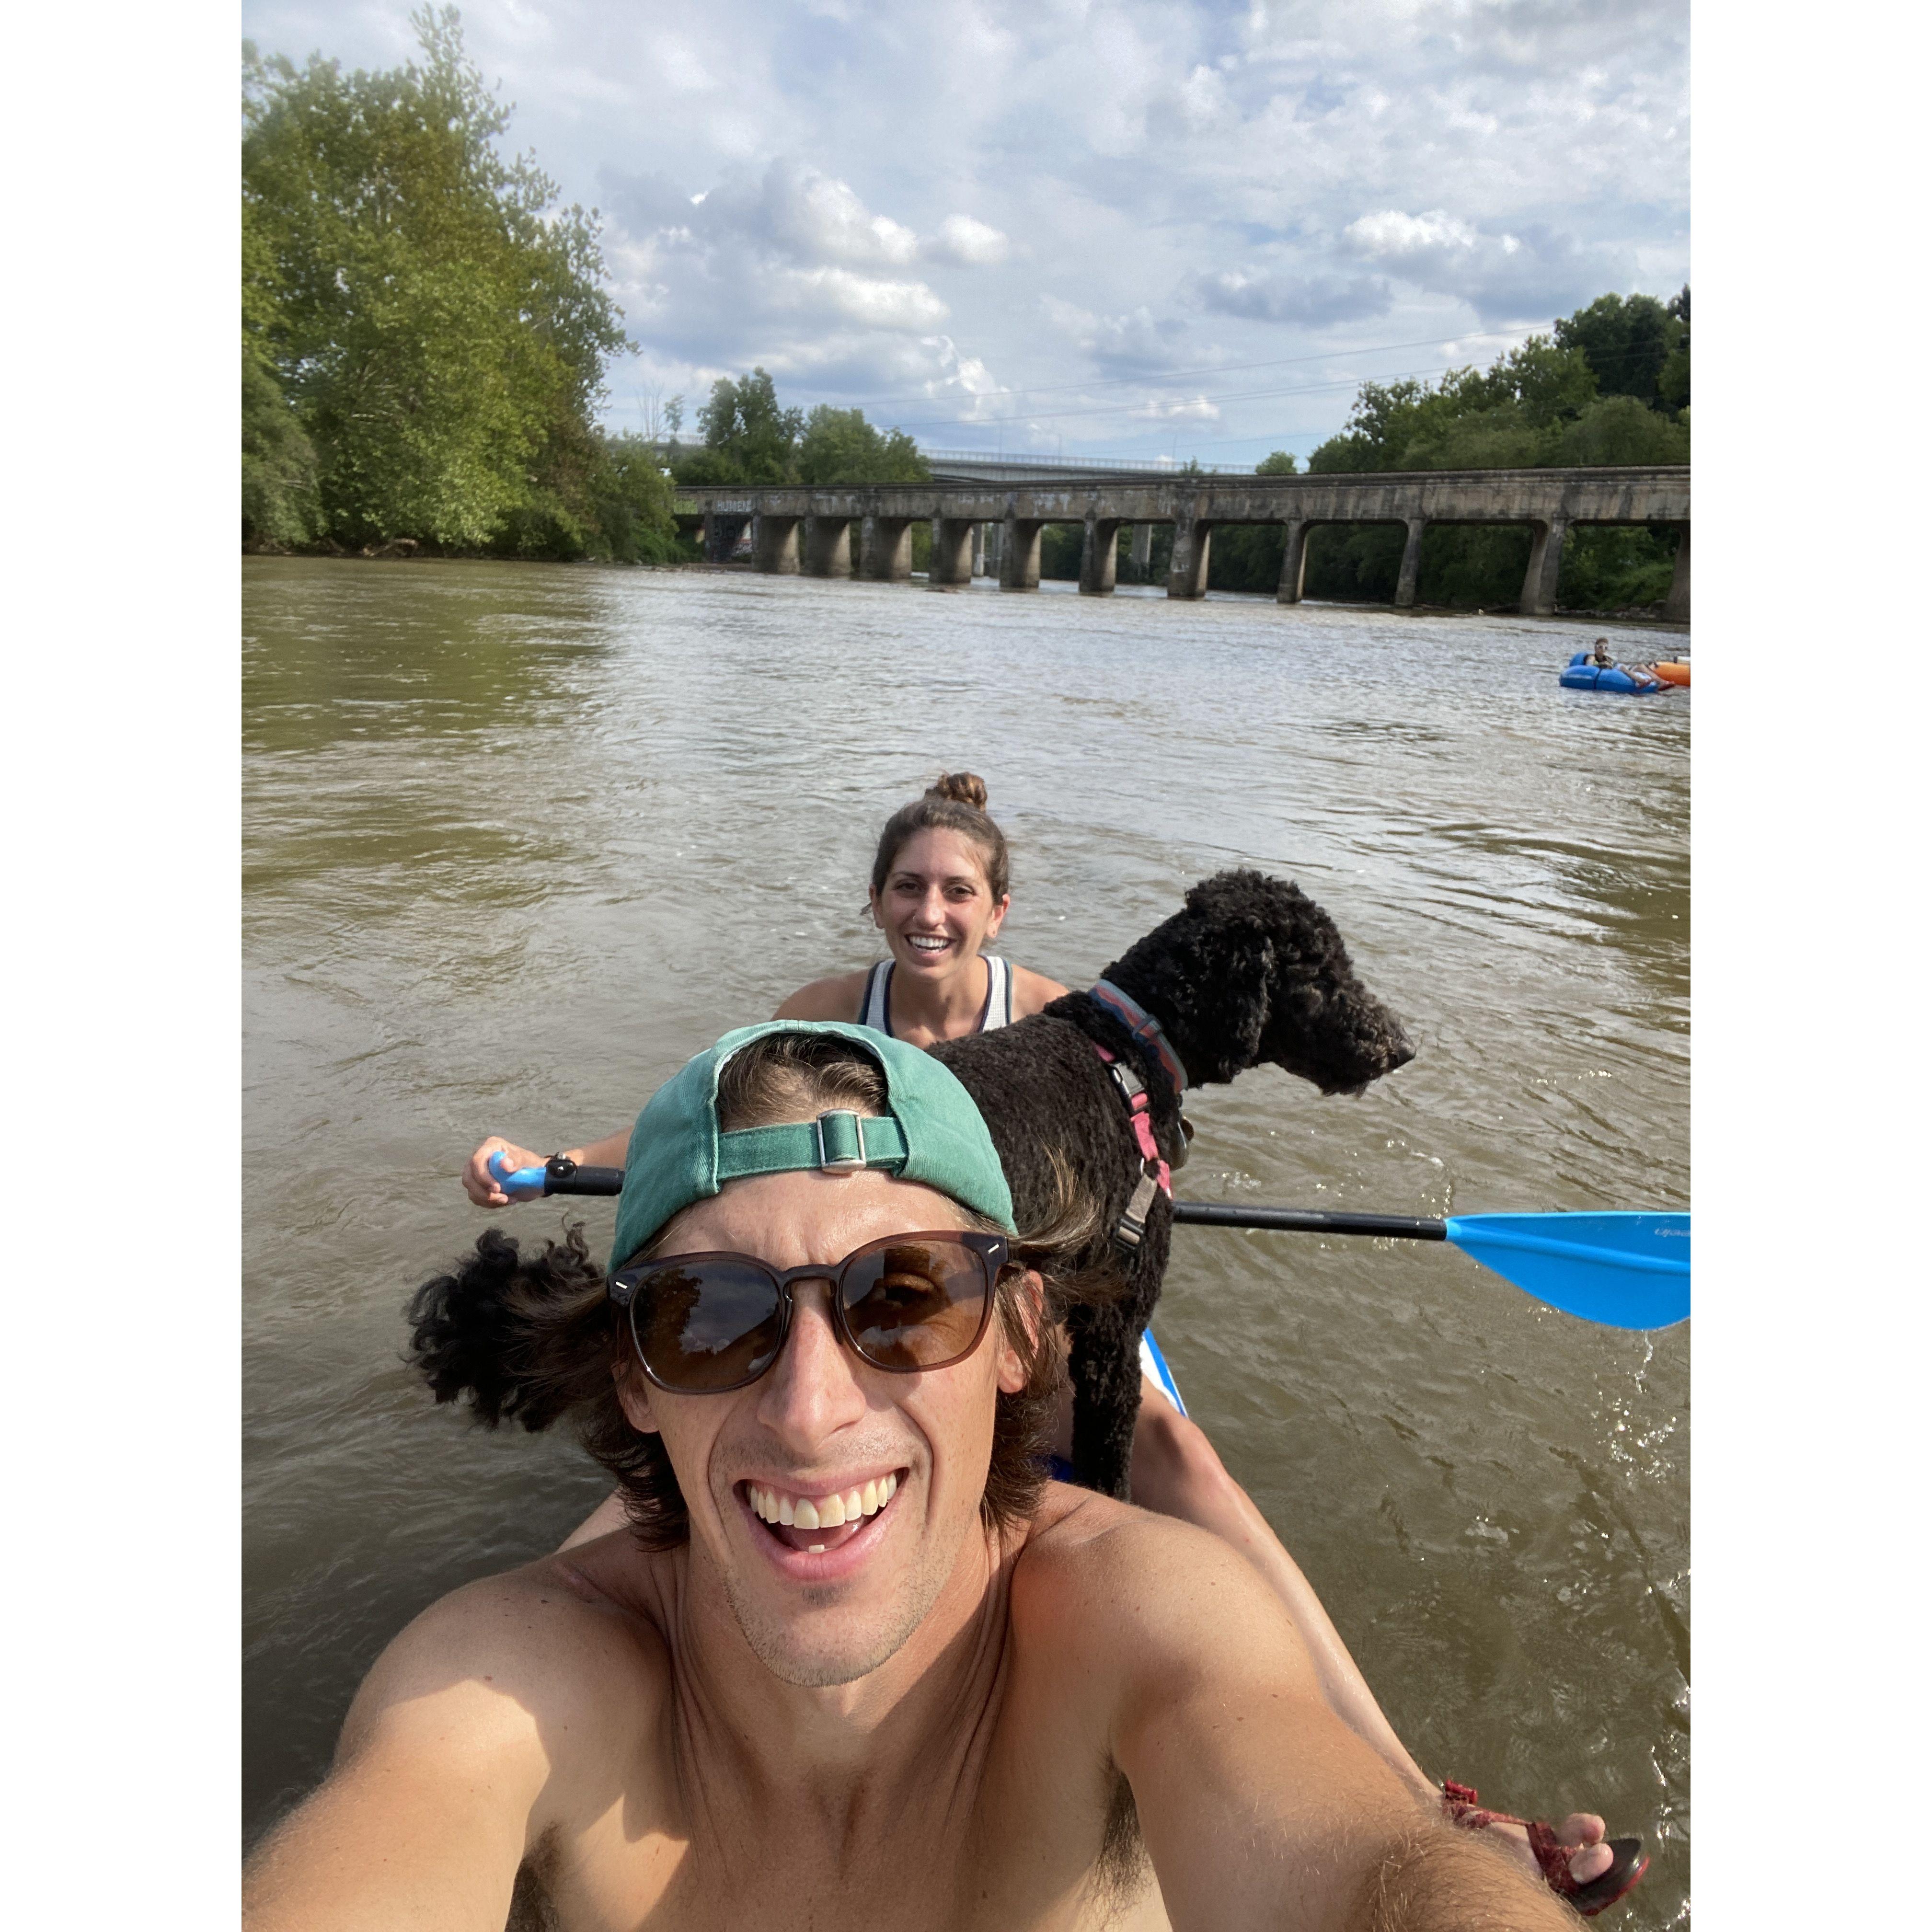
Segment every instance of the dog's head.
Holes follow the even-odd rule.
[[[1356,1093],[1414,1057],[1400,1022],[1356,977],[1340,933],[1326,914],[1293,884],[1246,869],[1228,871],[1198,883],[1187,894],[1184,909],[1132,946],[1104,975],[1151,1012],[1168,1035],[1195,1084],[1226,1082],[1247,1067],[1267,1060],[1313,1083],[1323,1094]]]

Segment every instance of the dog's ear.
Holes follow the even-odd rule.
[[[1250,872],[1230,871],[1198,882],[1186,895],[1184,917],[1192,941],[1184,963],[1189,982],[1178,994],[1196,1023],[1190,1030],[1197,1043],[1187,1059],[1191,1070],[1202,1046],[1210,1046],[1196,1077],[1224,1082],[1256,1063],[1270,1026],[1277,965],[1277,925],[1268,894],[1256,889],[1272,884]]]
[[[1259,921],[1244,920],[1228,935],[1232,940],[1222,987],[1222,1018],[1230,1060],[1237,1068],[1250,1067],[1259,1058],[1273,1005],[1275,948],[1272,938]]]

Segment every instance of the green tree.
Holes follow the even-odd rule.
[[[1279,475],[1293,475],[1299,472],[1298,460],[1291,452],[1276,451],[1270,453],[1256,465],[1256,474],[1263,476]]]
[[[822,404],[814,408],[806,419],[796,454],[797,480],[808,484],[902,483],[926,481],[930,470],[911,437],[897,428],[884,434],[868,422],[860,409],[838,410]]]
[[[322,535],[322,522],[316,480],[316,453],[272,373],[244,344],[242,372],[242,533],[244,542],[301,548]]]
[[[569,548],[581,540],[592,514],[586,490],[598,463],[592,418],[606,357],[627,346],[604,281],[596,216],[579,208],[556,208],[557,190],[527,155],[505,160],[496,146],[509,118],[465,56],[457,10],[447,7],[412,14],[423,58],[394,71],[349,74],[316,55],[302,68],[244,46],[244,332],[291,403],[316,453],[321,517],[332,536],[352,542],[406,536],[446,547],[477,548],[547,526]]]
[[[1659,379],[1688,328],[1688,322],[1652,296],[1638,294],[1624,297],[1608,293],[1554,326],[1556,340],[1565,348],[1579,349],[1588,360],[1604,396],[1628,395],[1659,410],[1670,408],[1660,392]]]
[[[1682,333],[1657,378],[1658,395],[1667,409],[1680,410],[1688,408],[1690,398],[1690,288],[1688,283],[1666,306],[1670,313],[1682,323]]]
[[[1690,460],[1690,434],[1688,425],[1646,405],[1632,395],[1620,394],[1604,398],[1594,408],[1563,429],[1552,447],[1550,460],[1562,465],[1681,464]]]
[[[685,465],[679,465],[680,481],[780,484],[795,480],[796,448],[804,424],[802,411],[783,409],[778,405],[772,377],[761,367],[755,367],[751,374],[737,381],[726,376],[714,383],[710,398],[698,412],[698,425],[712,458],[712,473],[702,476],[688,474]]]

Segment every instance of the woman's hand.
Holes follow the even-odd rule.
[[[508,1204],[511,1198],[489,1173],[487,1165],[492,1155],[500,1151],[508,1154],[512,1169],[543,1166],[546,1157],[496,1136],[485,1140],[472,1154],[462,1175],[462,1184],[470,1200],[479,1205],[492,1209]]]

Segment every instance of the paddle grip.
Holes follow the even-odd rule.
[[[512,1169],[506,1155],[500,1150],[490,1156],[485,1165],[491,1177],[514,1201],[551,1196],[614,1196],[621,1193],[624,1172],[622,1168],[581,1166],[556,1155],[543,1166]]]

